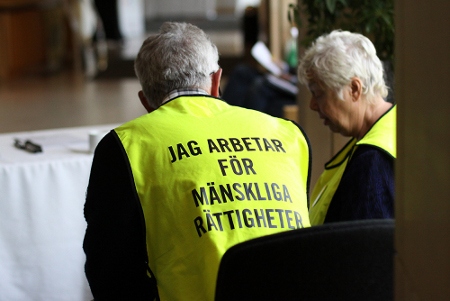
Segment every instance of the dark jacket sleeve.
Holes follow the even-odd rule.
[[[87,226],[83,247],[86,255],[85,273],[94,297],[96,301],[109,300],[153,300],[156,293],[156,286],[154,280],[147,275],[147,257],[145,243],[145,228],[142,210],[137,196],[129,163],[124,150],[116,134],[112,131],[104,137],[97,147],[94,156],[87,192],[84,210]]]
[[[395,190],[394,159],[384,151],[371,146],[362,145],[358,147],[347,166],[337,190],[331,202],[325,219],[325,223],[332,222],[367,219],[388,218],[394,218],[394,202]]]

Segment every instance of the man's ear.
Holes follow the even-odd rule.
[[[138,95],[142,105],[144,106],[148,113],[149,113],[155,110],[155,109],[150,106],[149,102],[145,96],[142,90],[141,89],[138,93]]]
[[[353,101],[357,101],[361,98],[362,94],[362,87],[363,89],[362,81],[357,77],[353,77],[350,84],[352,99]]]
[[[211,92],[211,96],[218,97],[220,97],[220,85],[222,73],[222,69],[220,67],[216,72],[211,75],[212,77]]]

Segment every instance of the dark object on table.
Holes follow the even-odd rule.
[[[41,146],[32,142],[33,141],[27,140],[25,142],[21,142],[19,139],[15,139],[14,146],[19,149],[22,149],[28,152],[33,153],[38,153],[43,151]]]

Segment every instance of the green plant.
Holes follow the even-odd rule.
[[[288,20],[300,28],[303,25],[300,18],[300,10],[304,14],[307,19],[306,30],[307,35],[301,39],[301,44],[306,47],[319,36],[335,29],[341,29],[360,33],[368,37],[374,43],[377,53],[381,60],[388,61],[392,63],[394,51],[394,5],[393,0],[302,0],[300,8],[294,4],[290,4]]]

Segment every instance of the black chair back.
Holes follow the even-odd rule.
[[[216,292],[216,301],[258,300],[345,301],[386,301],[393,300],[394,224],[394,220],[366,220],[328,224],[285,232],[258,238],[235,245],[224,254],[219,269]]]

